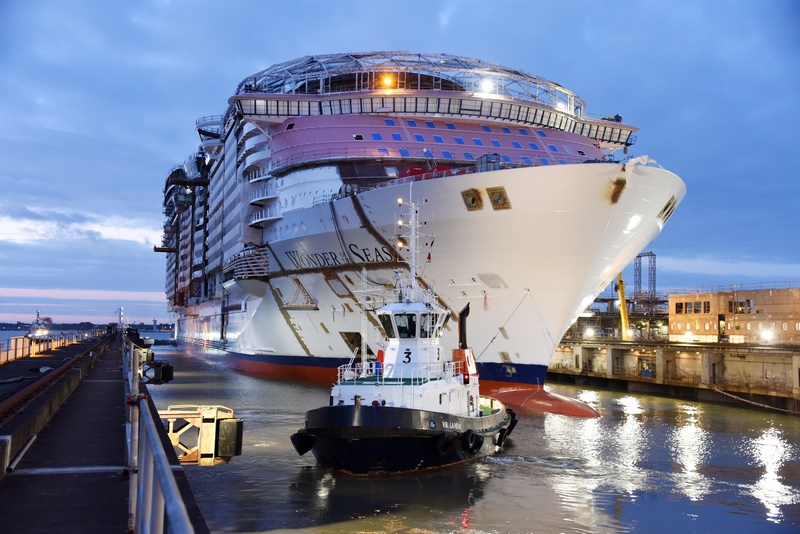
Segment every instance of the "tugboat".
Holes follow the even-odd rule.
[[[337,381],[332,387],[330,405],[306,412],[305,425],[290,438],[300,456],[311,450],[321,467],[362,475],[376,473],[403,473],[447,466],[476,459],[499,451],[517,423],[515,412],[496,399],[480,395],[478,375],[474,355],[466,341],[466,319],[469,313],[469,303],[459,315],[459,345],[448,358],[440,346],[440,339],[451,312],[437,303],[432,290],[423,291],[416,283],[416,268],[418,224],[416,203],[399,203],[409,206],[409,277],[407,282],[401,281],[401,271],[395,271],[395,301],[378,309],[376,313],[388,341],[384,351],[379,351],[375,360],[368,359],[365,350],[337,369]]]
[[[47,326],[41,318],[39,309],[36,313],[36,320],[32,323],[26,336],[31,340],[39,342],[46,341],[51,339]]]

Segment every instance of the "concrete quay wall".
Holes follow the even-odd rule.
[[[719,403],[770,407],[800,414],[800,348],[715,343],[628,342],[616,340],[562,340],[552,359],[548,373],[548,380]]]

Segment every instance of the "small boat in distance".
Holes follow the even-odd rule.
[[[395,301],[383,306],[375,312],[388,341],[374,360],[368,358],[365,350],[337,369],[337,380],[332,388],[329,405],[306,412],[305,426],[290,438],[300,456],[311,450],[322,467],[357,474],[409,472],[447,466],[488,455],[500,449],[517,423],[515,412],[496,399],[480,395],[478,373],[473,352],[466,344],[466,318],[469,312],[469,303],[459,315],[459,346],[449,358],[442,353],[439,341],[451,311],[438,305],[432,290],[423,291],[416,282],[417,234],[417,205],[409,202],[409,278],[407,283],[401,282],[401,271],[395,271]],[[399,239],[396,246],[405,247]]]
[[[41,318],[39,309],[36,312],[36,320],[32,323],[26,336],[30,339],[36,341],[44,341],[52,339],[46,324]]]

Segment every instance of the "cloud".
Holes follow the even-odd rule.
[[[96,239],[121,240],[153,245],[159,244],[161,240],[161,230],[152,226],[152,221],[144,221],[116,216],[106,217],[87,215],[66,210],[53,210],[45,208],[4,207],[0,219],[0,242],[7,242],[19,244],[26,244],[57,239],[61,240]]]
[[[449,26],[452,19],[455,14],[455,4],[452,2],[447,2],[442,10],[440,10],[438,14],[439,22],[441,26]]]
[[[163,303],[166,299],[163,292],[128,291],[108,290],[58,289],[5,288],[0,288],[0,297],[29,298],[65,299],[72,300],[100,300],[123,301],[135,301]]]
[[[752,261],[739,261],[716,258],[699,257],[691,258],[658,256],[658,270],[681,273],[688,273],[702,275],[734,276],[753,277],[764,279],[773,278],[780,278],[800,280],[800,265],[788,263],[771,263],[767,261],[758,262]]]

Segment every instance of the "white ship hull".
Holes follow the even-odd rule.
[[[435,240],[430,250],[432,261],[419,270],[420,283],[433,286],[443,304],[456,312],[471,301],[473,311],[469,341],[482,368],[482,385],[541,384],[558,342],[575,319],[632,259],[657,236],[686,190],[679,177],[658,167],[616,163],[588,163],[520,168],[447,177],[376,189],[328,203],[285,213],[280,223],[282,238],[269,241],[270,284],[262,283],[263,298],[253,286],[232,291],[224,304],[220,298],[178,310],[179,337],[218,344],[238,355],[243,369],[254,370],[267,366],[274,372],[284,364],[290,377],[329,379],[331,371],[353,352],[352,335],[362,331],[362,316],[358,302],[362,294],[361,270],[365,267],[371,284],[366,287],[377,308],[390,296],[397,254],[394,248],[399,197],[421,203],[420,220],[426,221]],[[461,193],[474,188],[486,199],[488,188],[503,187],[511,207],[497,210],[487,201],[481,210],[468,211]],[[373,354],[382,349],[385,342],[375,320],[370,320],[366,339]],[[455,327],[444,334],[443,346],[456,346]]]

